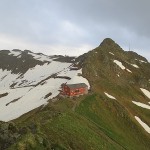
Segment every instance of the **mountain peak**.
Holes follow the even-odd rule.
[[[103,43],[107,44],[111,44],[116,42],[110,38],[106,38],[102,41],[101,45]]]
[[[101,46],[104,47],[112,47],[110,48],[114,47],[119,48],[121,47],[114,41],[110,38],[105,38],[100,45],[101,48]]]

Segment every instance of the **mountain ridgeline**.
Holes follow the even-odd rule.
[[[89,52],[79,57],[80,60],[80,57],[83,61],[82,65],[83,69],[83,74],[87,77],[91,84],[91,82],[93,82],[97,83],[97,81],[99,81],[103,79],[107,79],[111,81],[109,82],[114,82],[114,86],[118,84],[138,85],[139,86],[145,88],[150,88],[149,80],[150,76],[150,65],[148,61],[143,57],[134,52],[130,51],[125,51],[117,44],[111,39],[108,38],[103,41],[100,45],[100,46]],[[115,60],[120,61],[126,68],[127,69],[122,69],[117,65],[112,62]],[[119,74],[120,78],[117,78]],[[130,73],[127,71],[131,71]]]
[[[15,49],[11,51],[7,50],[1,50],[0,53],[0,68],[4,70],[7,69],[12,71],[12,73],[24,73],[29,69],[35,67],[37,65],[43,65],[45,63],[49,63],[52,59],[57,61],[66,62],[64,61],[70,62],[75,58],[73,57],[57,55],[51,56],[47,56],[41,53],[36,53],[36,54],[30,51],[31,50],[26,50],[22,51],[18,49]]]
[[[116,43],[112,39],[108,38],[103,40],[99,46],[92,50],[78,57],[61,56],[61,55],[48,56],[41,53],[34,53],[28,50],[23,51],[19,50],[12,50],[14,51],[4,50],[0,51],[0,139],[0,150],[50,150],[111,150],[150,150],[150,64],[147,59],[131,51],[125,51]],[[70,84],[79,82],[86,83],[89,89],[88,94],[77,97],[62,97],[58,94],[62,83],[66,83]]]

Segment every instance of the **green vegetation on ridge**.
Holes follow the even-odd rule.
[[[101,95],[97,94],[92,94],[88,96],[84,96],[80,97],[75,100],[71,99],[62,99],[57,102],[53,103],[49,103],[46,107],[37,109],[28,113],[14,121],[16,122],[16,124],[20,129],[25,130],[25,133],[21,135],[17,142],[10,147],[9,150],[39,149],[40,150],[50,149],[65,150],[77,150],[75,149],[84,150],[102,150],[100,149],[109,150],[126,150],[124,149],[131,150],[142,150],[140,149],[148,150],[150,146],[149,140],[150,139],[141,128],[137,126],[134,120],[130,117],[128,112],[124,108],[119,105],[117,101],[109,99]],[[74,106],[76,106],[74,111],[73,108]]]

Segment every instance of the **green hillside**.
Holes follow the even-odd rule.
[[[103,95],[99,94],[89,94],[91,95],[81,97],[75,100],[67,99],[62,99],[57,102],[53,103],[49,103],[47,107],[37,109],[23,116],[15,121],[20,137],[16,141],[9,149],[14,150],[35,149],[39,150],[50,149],[59,149],[57,150],[65,149],[69,150],[73,149],[90,150],[99,150],[103,149],[108,150],[119,150],[124,149],[135,150],[135,149],[139,150],[143,149],[148,150],[150,146],[149,139],[150,141],[150,136],[144,131],[130,115],[125,108],[121,106],[118,102],[107,99]]]

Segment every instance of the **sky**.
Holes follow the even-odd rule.
[[[23,50],[26,49],[30,50],[34,52],[41,52],[48,55],[60,54],[65,55],[77,56],[82,54],[97,47],[105,38],[111,38],[117,43],[125,50],[129,50],[129,44],[130,46],[130,50],[134,51],[150,60],[150,16],[149,18],[150,10],[149,8],[150,4],[150,0],[54,0],[0,0],[0,49],[19,49]]]

